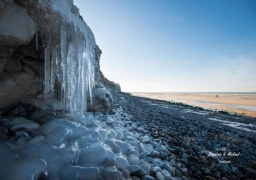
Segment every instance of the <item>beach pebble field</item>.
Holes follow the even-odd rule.
[[[212,111],[180,104],[135,97],[123,93],[114,95],[114,106],[109,114],[95,113],[91,112],[79,115],[61,111],[44,110],[25,106],[20,106],[0,112],[0,178],[7,180],[30,180],[59,179],[63,180],[80,179],[107,179],[111,180],[118,179],[168,180],[205,179],[209,180],[218,179],[256,179],[256,119],[229,113]]]

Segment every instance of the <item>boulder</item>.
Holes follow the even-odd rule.
[[[6,57],[10,56],[13,51],[16,48],[21,45],[30,42],[30,41],[33,37],[36,31],[36,27],[35,24],[31,18],[26,12],[25,9],[22,8],[15,3],[14,2],[10,2],[3,5],[2,3],[3,8],[4,9],[0,11],[0,57]]]
[[[0,58],[0,73],[2,73],[4,69],[6,61],[6,58]]]
[[[2,73],[0,77],[0,100],[1,104],[0,105],[0,109],[8,108],[9,107],[17,103],[22,99],[25,94],[27,89],[29,89],[30,85],[32,84],[35,76],[22,71],[18,73],[13,75],[10,75],[6,73]]]
[[[88,98],[88,107],[87,107],[89,111],[107,113],[111,110],[113,101],[112,95],[110,94],[109,90],[103,87],[104,88],[94,88],[92,91],[92,102],[90,102],[90,98]]]

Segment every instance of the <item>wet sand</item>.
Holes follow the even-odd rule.
[[[168,101],[181,102],[185,104],[196,106],[217,110],[222,110],[235,113],[242,114],[247,116],[256,117],[256,94],[214,94],[182,93],[139,93],[135,92],[137,93],[131,93],[132,95],[141,97],[145,97],[153,99],[163,100]]]

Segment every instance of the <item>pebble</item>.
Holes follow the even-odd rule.
[[[137,165],[129,165],[129,167],[128,168],[132,176],[133,175],[140,175],[141,167]]]
[[[160,165],[161,169],[168,171],[171,175],[172,176],[174,176],[174,170],[169,164],[165,163],[164,162],[161,166]]]
[[[143,151],[147,152],[149,154],[154,150],[153,146],[150,144],[146,144],[140,143],[140,145]]]
[[[135,155],[131,155],[128,157],[128,161],[130,165],[139,165],[140,164],[139,157]]]
[[[182,172],[180,170],[176,169],[175,171],[175,175],[178,177],[182,177]]]
[[[149,175],[144,175],[146,176],[143,176],[142,180],[154,180],[154,178],[153,177]]]
[[[157,158],[155,158],[152,160],[152,164],[155,166],[161,167],[163,163],[161,159]]]
[[[99,164],[103,162],[107,156],[107,151],[101,143],[94,143],[81,149],[79,155],[78,160],[78,164],[84,165],[87,164]]]
[[[162,174],[165,176],[171,176],[169,172],[165,170],[162,170]]]
[[[150,138],[146,135],[144,136],[143,136],[139,138],[142,143],[149,143],[150,142]]]
[[[108,116],[107,117],[106,123],[109,125],[111,125],[115,123],[115,122],[114,118],[112,118]]]
[[[151,165],[149,163],[145,162],[144,162],[140,165],[141,169],[140,175],[142,176],[151,174],[150,173]]]
[[[12,124],[7,118],[2,118],[1,120],[0,118],[0,126],[8,129],[8,127],[9,129]]]
[[[39,124],[32,121],[24,118],[19,117],[17,118],[16,118],[11,121],[12,125],[10,128],[11,131],[14,132],[17,130],[21,128],[26,129],[33,132],[36,129],[40,126]]]
[[[187,168],[183,168],[181,169],[184,176],[188,177],[188,169]]]
[[[129,170],[125,169],[127,170],[122,171],[122,176],[127,179],[130,178],[130,174]]]
[[[151,152],[150,155],[152,158],[159,158],[159,152],[154,150],[154,151]]]
[[[161,172],[157,172],[156,175],[157,179],[160,180],[165,180],[165,178],[162,174]]]
[[[144,132],[144,129],[142,127],[138,127],[137,130],[140,132]]]
[[[117,132],[117,134],[116,139],[121,140],[125,139],[124,138],[124,134],[121,132]]]
[[[116,162],[117,169],[122,170],[127,169],[129,165],[128,161],[123,157],[122,156],[118,156]]]
[[[158,172],[161,172],[162,171],[160,167],[156,166],[154,167],[152,168],[154,169],[152,169],[155,174]]]

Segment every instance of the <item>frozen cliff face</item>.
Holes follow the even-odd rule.
[[[84,21],[80,18],[78,8],[74,6],[72,0],[52,0],[48,1],[36,0],[3,0],[0,5],[0,48],[0,85],[0,98],[1,102],[0,109],[5,108],[20,101],[22,98],[25,103],[32,103],[40,107],[49,108],[53,107],[83,113],[87,108],[104,112],[108,112],[112,105],[112,98],[110,93],[102,84],[100,80],[100,75],[98,50],[93,33]],[[98,97],[106,97],[99,94],[94,88],[104,88],[99,91],[105,94],[109,94],[111,98],[106,98],[100,103],[105,103],[99,108],[90,108],[94,106],[100,107]],[[44,61],[44,68],[35,64],[41,65]],[[19,80],[24,79],[26,84]],[[42,88],[44,96],[42,98]],[[9,96],[7,92],[12,92]]]

